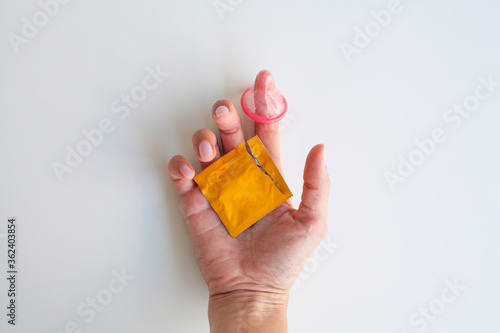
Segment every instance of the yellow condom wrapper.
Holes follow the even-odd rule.
[[[251,154],[247,150],[245,143],[241,143],[234,149],[203,170],[194,179],[232,237],[235,237],[291,197],[292,194],[264,146],[258,137],[255,136],[247,141]]]

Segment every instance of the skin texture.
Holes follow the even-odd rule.
[[[234,239],[228,233],[217,215],[194,181],[194,169],[184,157],[177,155],[170,160],[168,167],[170,177],[179,196],[184,218],[196,259],[210,292],[209,307],[209,319],[211,332],[287,332],[286,312],[288,301],[288,292],[308,258],[327,233],[327,212],[329,189],[329,176],[326,168],[324,146],[320,144],[313,147],[309,153],[305,162],[303,191],[299,208],[295,210],[288,200]],[[231,102],[221,99],[215,103],[212,109],[212,116],[219,130],[222,151],[220,151],[216,135],[208,129],[198,130],[193,136],[193,147],[203,169],[244,140],[240,117]],[[263,124],[255,123],[255,132],[260,138],[277,166],[281,170],[279,135],[279,123]],[[257,75],[255,84],[257,112],[264,112],[266,103],[262,92],[268,89],[274,89],[274,80],[269,72],[264,70]],[[229,108],[229,113],[216,117],[216,109],[221,106]],[[204,149],[204,155],[199,151],[202,141]]]

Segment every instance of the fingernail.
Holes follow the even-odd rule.
[[[190,179],[194,177],[194,171],[186,164],[181,164],[179,168],[181,174],[185,177]]]
[[[199,152],[202,159],[208,159],[212,157],[213,153],[212,147],[210,143],[206,140],[202,140],[199,145]]]
[[[227,106],[222,105],[218,107],[217,108],[215,111],[216,116],[218,117],[224,115],[229,114],[229,110]]]

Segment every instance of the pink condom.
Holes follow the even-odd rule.
[[[248,116],[253,120],[260,123],[273,123],[279,121],[285,116],[287,109],[287,104],[285,99],[281,93],[275,89],[274,79],[269,71],[263,70],[257,75],[254,87],[248,88],[243,94],[241,98],[241,105],[244,112]]]

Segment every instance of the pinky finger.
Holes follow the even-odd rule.
[[[173,183],[176,189],[178,194],[181,195],[191,190],[196,186],[194,180],[195,172],[193,168],[190,164],[184,157],[180,155],[175,155],[170,161],[168,165],[168,170],[169,176]]]

